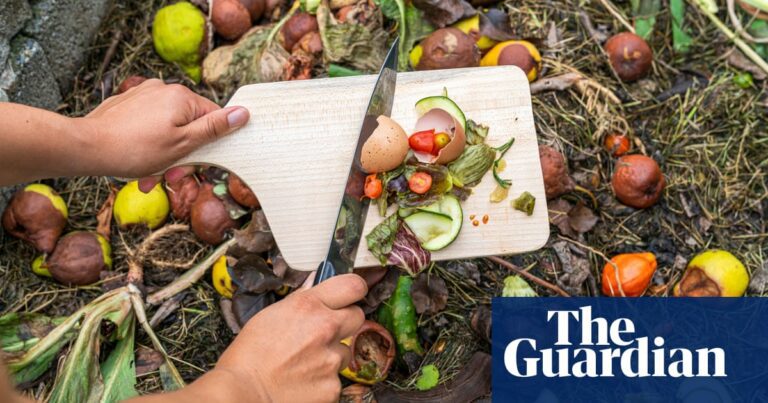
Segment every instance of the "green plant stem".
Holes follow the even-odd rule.
[[[745,42],[735,33],[729,28],[713,13],[707,9],[698,0],[688,0],[692,4],[708,17],[712,23],[716,26],[754,63],[767,73],[768,73],[768,63],[764,60]]]

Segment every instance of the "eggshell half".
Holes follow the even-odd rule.
[[[430,110],[417,120],[415,128],[415,132],[434,129],[436,133],[448,133],[452,140],[443,148],[439,151],[437,156],[428,153],[418,152],[413,153],[419,161],[425,163],[447,164],[458,158],[462,153],[465,147],[466,141],[465,132],[459,121],[446,111],[441,109],[436,108]]]
[[[409,150],[408,137],[406,133],[398,123],[386,116],[378,116],[377,121],[378,125],[371,135],[362,147],[360,159],[361,165],[364,171],[368,173],[377,173],[389,171],[398,167],[404,160]]]

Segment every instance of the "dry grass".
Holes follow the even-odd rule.
[[[735,72],[724,60],[733,46],[702,17],[690,9],[686,17],[695,42],[689,56],[672,54],[670,21],[661,15],[650,43],[657,54],[652,76],[631,85],[618,81],[606,63],[600,44],[593,40],[577,15],[585,11],[596,28],[607,28],[609,33],[622,29],[618,20],[597,2],[521,0],[505,3],[519,36],[540,38],[545,59],[544,76],[577,70],[613,92],[624,102],[621,106],[599,97],[588,97],[573,90],[541,94],[534,98],[534,110],[540,141],[562,150],[570,161],[571,172],[597,196],[599,221],[596,227],[571,243],[590,260],[593,279],[583,288],[582,295],[592,295],[604,262],[601,256],[630,251],[648,250],[655,253],[660,264],[654,281],[663,296],[665,287],[680,278],[686,261],[705,248],[725,248],[741,258],[751,273],[768,268],[768,126],[765,84],[744,90],[731,83]],[[176,67],[163,63],[153,51],[149,27],[154,10],[171,1],[162,0],[117,2],[78,78],[63,113],[81,116],[97,106],[109,89],[127,75],[138,74],[192,85]],[[219,313],[216,294],[207,282],[201,282],[186,293],[179,310],[160,325],[160,337],[186,379],[192,380],[211,367],[232,337]],[[450,378],[474,350],[489,347],[471,334],[467,317],[477,304],[487,304],[499,291],[506,271],[484,260],[474,262],[482,275],[480,285],[473,285],[450,270],[436,269],[449,285],[451,296],[447,310],[435,316],[419,318],[423,328],[438,332],[432,336],[447,341],[441,354],[429,352],[425,363],[436,362],[444,375]],[[32,274],[27,268],[35,252],[23,243],[6,237],[0,249],[0,311],[39,311],[54,315],[65,315],[101,293],[99,287],[66,288]],[[628,210],[615,202],[609,184],[614,162],[601,148],[601,136],[608,131],[626,128],[635,139],[637,148],[659,161],[669,183],[660,204],[644,211]],[[54,181],[71,208],[70,229],[95,229],[95,214],[110,188],[107,178],[78,178]],[[508,259],[555,284],[563,270],[550,247]],[[188,236],[155,244],[156,258],[184,262],[204,248]],[[670,86],[683,71],[696,71],[708,77],[710,83],[659,103],[653,97]],[[140,231],[113,235],[116,271],[124,274],[126,253],[146,235]],[[162,285],[175,275],[173,269],[147,270],[148,287]],[[141,378],[139,388],[144,391],[159,390],[158,376],[151,374]],[[119,35],[120,42],[102,75],[99,70],[112,40]],[[228,96],[197,85],[197,91],[221,103]],[[395,378],[399,386],[408,386],[414,379]],[[580,194],[566,196],[572,201],[589,199]],[[551,241],[564,240],[553,227]],[[617,9],[626,16],[628,4],[622,2]],[[548,290],[536,288],[540,295],[552,295]],[[150,345],[141,335],[139,343]]]

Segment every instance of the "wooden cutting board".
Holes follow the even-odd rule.
[[[235,93],[228,105],[247,106],[251,115],[249,123],[232,135],[200,149],[177,164],[212,164],[231,170],[238,175],[253,189],[260,201],[277,243],[287,263],[297,270],[315,270],[327,251],[362,120],[376,77],[366,76],[272,83],[244,86]],[[468,118],[490,126],[487,144],[498,146],[515,136],[515,143],[505,157],[507,165],[501,176],[513,180],[509,198],[501,203],[490,203],[489,196],[496,185],[490,171],[463,204],[464,221],[460,236],[445,249],[433,253],[433,260],[442,260],[519,253],[538,249],[546,243],[549,233],[548,218],[528,81],[520,69],[510,66],[399,73],[392,117],[410,134],[417,118],[414,108],[415,102],[423,97],[441,94],[444,87]],[[511,201],[526,190],[537,198],[534,213],[529,217],[511,207]],[[379,263],[370,253],[363,237],[356,259],[355,267],[375,266]],[[364,235],[382,220],[373,205],[365,224]]]

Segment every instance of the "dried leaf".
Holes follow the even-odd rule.
[[[261,209],[253,212],[251,222],[243,229],[234,231],[235,245],[232,249],[236,249],[230,252],[235,256],[246,254],[261,253],[266,252],[275,246],[274,238],[264,213]]]
[[[283,285],[283,281],[273,273],[263,258],[257,255],[246,255],[238,260],[234,267],[230,269],[232,280],[237,286],[240,291],[259,294],[280,289]]]
[[[567,201],[563,199],[555,199],[547,202],[548,208],[549,220],[551,224],[556,226],[560,231],[561,234],[572,237],[576,235],[570,224],[568,214],[572,208],[572,205]]]
[[[317,10],[317,18],[323,46],[323,55],[326,62],[349,65],[357,69],[367,71],[376,71],[380,66],[386,56],[388,35],[383,28],[383,18],[380,9],[375,7],[367,9],[370,14],[363,24],[352,21],[343,23],[336,20],[326,3],[322,3]],[[364,7],[363,3],[355,7]]]
[[[113,208],[116,195],[115,189],[111,187],[109,195],[101,207],[96,217],[97,219],[97,227],[96,232],[109,241],[111,233],[111,225],[113,212]]]
[[[577,295],[581,294],[584,282],[590,277],[590,268],[589,261],[585,258],[577,255],[572,252],[569,244],[563,241],[552,243],[552,248],[557,255],[562,267],[564,274],[558,277],[558,284],[569,293],[573,295]]]
[[[490,342],[492,316],[490,308],[485,305],[478,305],[472,313],[470,319],[470,324],[473,331],[485,341]]]
[[[151,348],[143,346],[139,346],[135,354],[136,376],[142,376],[155,371],[163,364],[164,360],[163,355],[159,352]]]
[[[505,12],[497,8],[492,8],[487,11],[479,13],[479,36],[485,36],[496,41],[500,42],[515,39],[515,36],[510,24],[509,15]]]
[[[413,0],[414,6],[423,11],[425,19],[438,28],[442,28],[452,24],[462,19],[475,15],[476,11],[469,3],[463,0]]]
[[[761,295],[767,291],[768,291],[768,261],[762,267],[754,272],[749,284],[748,288],[750,292]]]
[[[390,270],[388,269],[383,279],[374,286],[370,288],[368,293],[362,302],[362,307],[365,313],[368,314],[375,311],[379,308],[380,304],[390,298],[396,287],[399,276],[398,270]]]
[[[445,281],[437,275],[431,275],[427,273],[421,273],[415,280],[411,289],[411,295],[417,314],[427,313],[434,314],[443,310],[447,304],[448,298],[448,292]]]
[[[568,212],[568,217],[569,223],[572,229],[580,233],[584,233],[590,231],[596,225],[598,218],[593,211],[580,202]]]
[[[232,300],[232,311],[241,329],[252,317],[265,308],[275,302],[275,293],[269,292],[258,294],[249,293],[239,289],[235,291]]]

